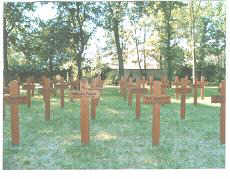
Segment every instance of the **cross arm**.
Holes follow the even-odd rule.
[[[163,96],[144,96],[143,99],[143,103],[146,104],[169,104],[171,103],[171,99],[170,96],[165,96],[161,95]]]

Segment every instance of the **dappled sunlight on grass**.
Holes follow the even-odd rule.
[[[107,132],[103,131],[101,132],[99,132],[95,137],[96,140],[112,140],[117,138],[118,137],[114,136]]]
[[[141,118],[137,120],[135,114],[135,97],[133,97],[133,104],[130,109],[127,102],[121,97],[117,88],[109,88],[103,90],[102,96],[98,106],[95,120],[90,119],[90,143],[87,145],[81,145],[80,121],[80,105],[79,100],[72,102],[66,96],[64,109],[60,107],[60,97],[56,96],[51,98],[51,121],[46,121],[44,117],[44,103],[42,95],[35,95],[32,99],[33,101],[30,109],[25,105],[20,105],[20,145],[16,147],[11,146],[11,137],[10,108],[6,105],[5,112],[5,119],[3,122],[3,132],[4,137],[3,144],[3,163],[4,169],[94,169],[99,168],[101,169],[138,168],[221,168],[225,167],[225,146],[220,144],[219,137],[219,104],[211,104],[210,95],[218,95],[218,91],[213,88],[207,89],[205,94],[206,96],[204,100],[198,99],[198,105],[194,107],[192,94],[187,97],[186,103],[186,115],[185,120],[180,120],[180,98],[176,101],[174,91],[171,89],[167,90],[171,97],[171,104],[161,105],[160,134],[160,145],[152,146],[152,105],[141,105]]]
[[[120,112],[114,109],[108,108],[107,107],[106,111],[111,113],[114,114],[119,114]]]

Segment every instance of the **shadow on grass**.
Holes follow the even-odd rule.
[[[225,165],[225,145],[220,145],[219,138],[219,107],[202,104],[195,106],[192,103],[186,104],[186,116],[185,120],[180,120],[180,105],[179,101],[161,107],[160,136],[160,145],[156,146],[152,146],[152,105],[141,105],[141,117],[138,121],[135,116],[135,100],[133,100],[133,105],[130,109],[127,103],[119,94],[118,89],[105,89],[102,95],[102,99],[97,108],[97,115],[95,120],[90,120],[90,144],[82,146],[80,138],[80,106],[78,101],[71,103],[66,97],[64,109],[60,108],[59,96],[52,98],[51,113],[51,121],[45,121],[44,116],[44,104],[41,98],[33,98],[32,107],[20,106],[20,138],[21,144],[18,146],[11,146],[10,129],[10,120],[9,107],[6,108],[6,118],[3,123],[4,140],[3,143],[3,163],[4,169],[108,169],[131,168],[223,168]],[[210,91],[210,94],[216,92]]]

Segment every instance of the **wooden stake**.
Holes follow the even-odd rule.
[[[64,108],[64,91],[67,87],[68,88],[69,85],[67,85],[69,84],[64,82],[64,78],[62,77],[60,77],[59,83],[55,84],[55,87],[60,89],[60,94],[61,102],[60,100],[61,104],[61,108]]]
[[[88,144],[89,142],[89,104],[88,97],[86,96],[82,96],[80,102],[80,113],[81,129],[81,140],[82,144]]]
[[[5,95],[4,97],[4,101],[6,101],[9,105],[10,103],[11,117],[11,128],[12,144],[19,144],[20,142],[20,131],[19,124],[19,110],[18,105],[21,104],[27,104],[28,102],[28,98],[25,96],[19,96],[18,86],[19,86],[17,81],[15,80],[13,81],[11,81],[9,85],[9,95]]]
[[[197,105],[197,91],[198,83],[197,79],[195,79],[195,83],[193,87],[195,88],[193,88],[194,90],[194,105]]]
[[[220,113],[220,140],[221,144],[225,144],[225,119],[226,121],[225,115],[226,111],[225,113],[226,107],[226,82],[224,79],[221,83],[220,95],[218,96],[212,96],[211,98],[211,102],[214,103],[219,103],[221,104]]]
[[[51,89],[50,84],[50,80],[46,78],[44,78],[43,81],[43,97],[45,104],[45,118],[46,120],[50,120],[50,95]]]
[[[141,110],[141,103],[140,105],[141,100],[141,96],[149,91],[145,88],[141,88],[141,82],[142,81],[138,80],[136,82],[136,88],[132,88],[131,87],[130,92],[136,94],[136,118],[138,119],[140,118]]]
[[[91,117],[94,118],[96,117],[96,110],[97,100],[99,96],[99,91],[89,89],[88,86],[88,81],[86,80],[81,80],[80,87],[81,91],[72,91],[71,93],[71,97],[74,98],[80,98],[80,112],[81,130],[81,140],[82,144],[88,144],[89,142],[89,99],[91,96]],[[92,91],[89,91],[90,90]]]
[[[144,96],[143,100],[144,104],[150,104],[154,105],[152,107],[152,144],[154,145],[159,144],[160,140],[160,108],[161,104],[166,104],[170,103],[170,96],[162,95],[161,84],[162,86],[161,82],[157,81],[154,81],[154,95],[148,96]]]
[[[179,88],[177,87],[181,84],[178,76],[177,77],[176,75],[175,80],[173,84],[175,85],[175,88]],[[179,97],[178,93],[176,91],[175,95],[176,93],[176,99],[180,98]]]
[[[176,93],[180,94],[181,96],[181,114],[180,112],[181,119],[185,119],[186,102],[186,94],[191,93],[192,89],[191,91],[191,88],[188,88],[187,80],[186,79],[182,79],[181,81],[182,83],[182,87],[180,88],[176,88]]]

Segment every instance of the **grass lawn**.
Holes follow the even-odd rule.
[[[3,122],[3,165],[4,169],[120,169],[133,168],[138,169],[142,168],[151,169],[204,168],[225,168],[225,145],[220,145],[219,134],[219,112],[220,108],[218,104],[211,104],[210,96],[218,94],[217,88],[205,88],[205,100],[198,99],[198,105],[194,107],[191,95],[187,98],[186,113],[186,120],[180,120],[180,100],[175,100],[174,89],[167,90],[172,97],[171,104],[162,106],[161,111],[160,145],[156,146],[152,146],[152,105],[141,105],[141,117],[139,121],[135,117],[135,98],[133,98],[133,105],[131,109],[126,102],[119,94],[118,88],[106,87],[103,92],[100,103],[97,108],[97,115],[95,120],[90,120],[90,144],[81,146],[80,137],[80,108],[79,101],[70,102],[66,90],[65,107],[61,110],[59,97],[52,97],[51,104],[51,121],[45,121],[44,116],[44,103],[41,96],[36,92],[32,100],[32,107],[28,108],[25,104],[20,106],[20,145],[14,147],[11,143],[10,124],[10,111],[7,105],[5,109],[5,119]]]

